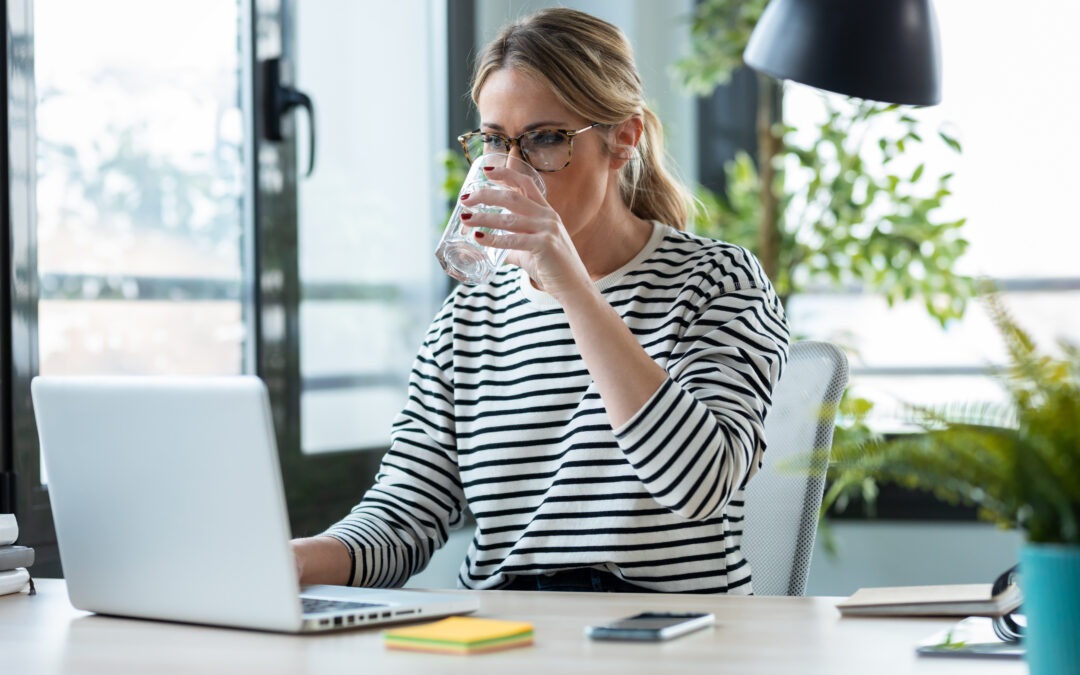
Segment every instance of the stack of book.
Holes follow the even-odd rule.
[[[18,526],[14,514],[0,514],[0,596],[29,590],[32,595],[34,591],[33,582],[27,569],[34,563],[34,552],[32,548],[14,545],[18,537]]]

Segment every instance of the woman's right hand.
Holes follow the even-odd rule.
[[[294,555],[298,579],[301,585],[325,584],[334,585],[346,585],[351,572],[351,558],[344,543],[333,537],[317,536],[305,538],[294,539],[289,542]]]
[[[297,578],[302,586],[304,583],[304,554],[297,544],[298,540],[292,540],[290,543],[290,548],[293,554],[296,570]]]

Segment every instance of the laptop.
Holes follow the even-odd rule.
[[[77,608],[101,614],[296,633],[333,630],[470,612],[478,609],[478,600],[462,595],[318,585],[301,588],[298,583],[268,397],[264,384],[257,377],[41,377],[32,380],[32,395],[60,553],[71,603]]]

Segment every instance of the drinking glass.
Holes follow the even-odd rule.
[[[509,250],[484,246],[475,241],[473,234],[477,229],[496,239],[504,231],[487,228],[468,227],[461,219],[462,213],[510,213],[506,208],[481,203],[465,208],[460,199],[460,194],[470,194],[482,189],[508,190],[520,192],[519,188],[490,179],[483,168],[487,167],[504,167],[524,176],[533,182],[542,194],[546,194],[545,187],[540,175],[533,167],[518,157],[505,154],[486,154],[479,157],[472,163],[443,235],[436,250],[436,256],[444,270],[452,277],[468,285],[480,284],[488,281],[507,255]]]

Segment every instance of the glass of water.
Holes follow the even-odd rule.
[[[481,204],[465,207],[460,200],[460,194],[470,194],[482,189],[490,189],[520,191],[517,187],[490,179],[483,168],[487,167],[508,168],[532,181],[542,194],[546,194],[544,184],[538,172],[530,165],[518,157],[505,154],[486,154],[479,157],[472,163],[444,233],[436,250],[436,256],[445,271],[453,278],[470,285],[483,283],[490,279],[496,269],[501,265],[509,250],[484,246],[475,241],[473,234],[478,229],[496,238],[504,231],[469,227],[461,219],[462,213],[510,213],[506,208]]]

